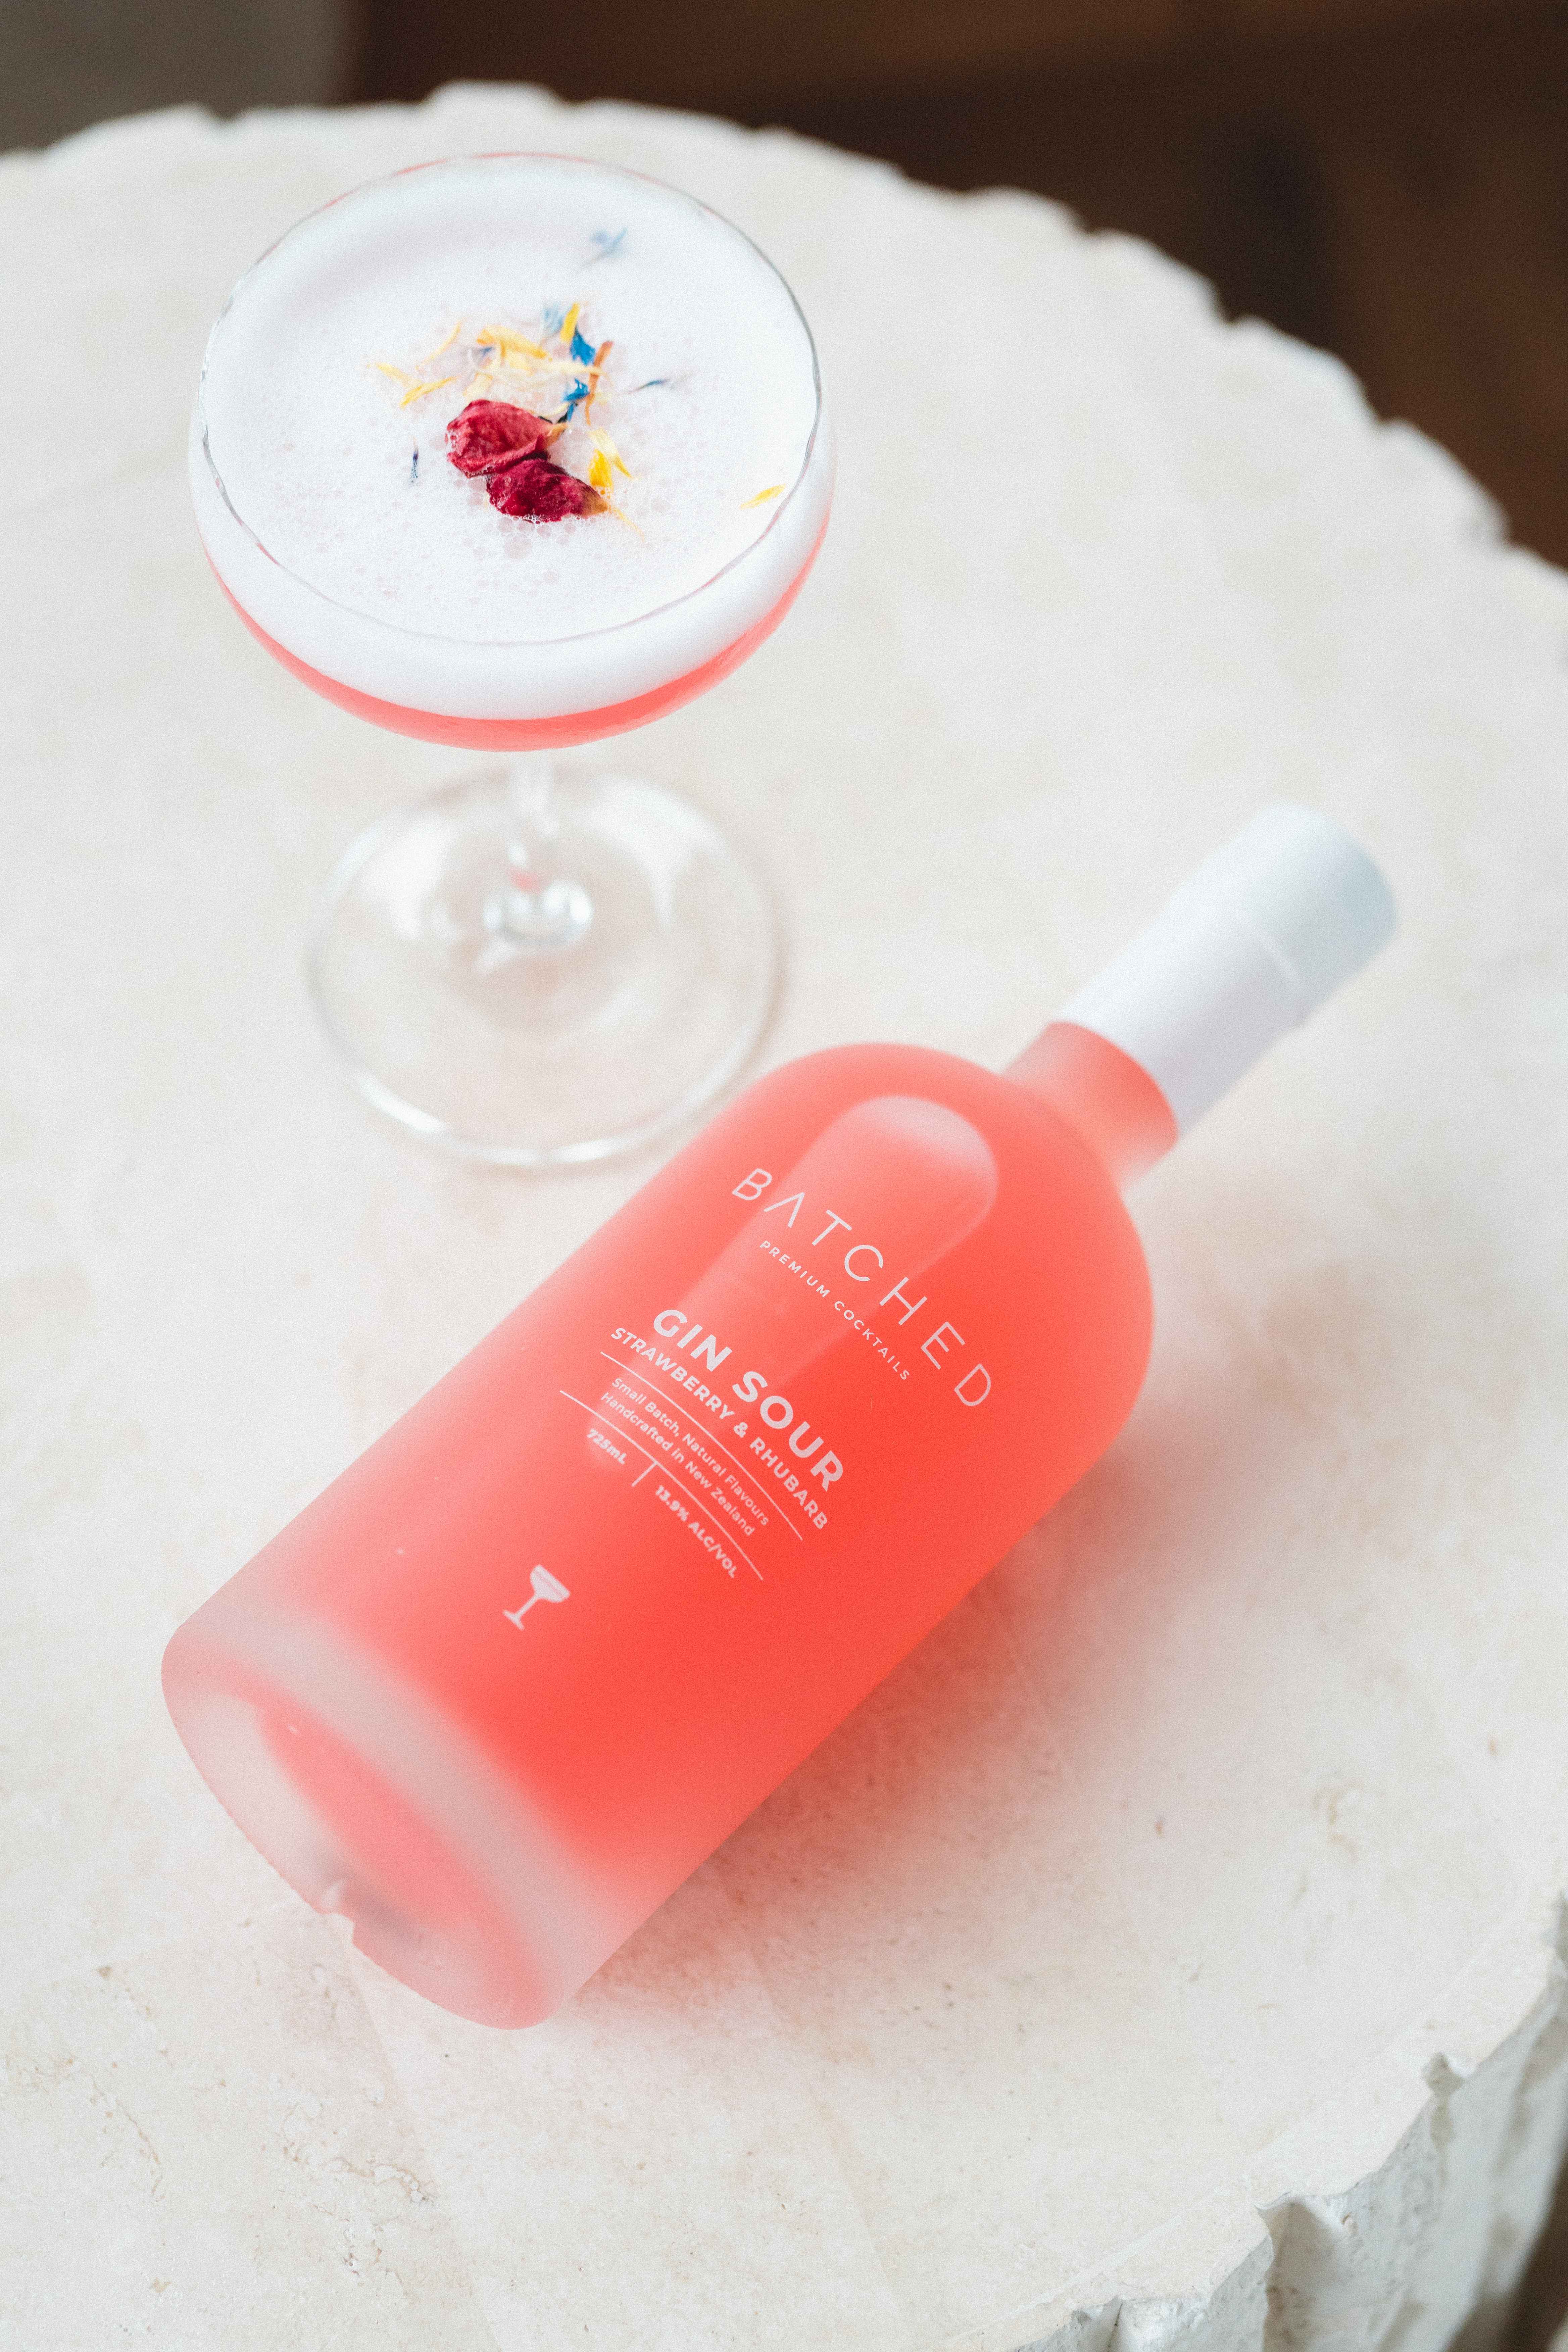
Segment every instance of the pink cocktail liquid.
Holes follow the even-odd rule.
[[[297,679],[349,712],[391,731],[457,747],[499,751],[560,749],[608,737],[643,726],[689,701],[730,675],[778,627],[799,594],[826,535],[826,517],[805,562],[770,610],[717,654],[649,691],[597,708],[544,717],[511,719],[479,718],[420,709],[372,696],[318,669],[281,645],[247,612],[214,563],[220,587],[249,632]]]

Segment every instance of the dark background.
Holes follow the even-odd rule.
[[[1006,183],[1063,199],[1090,223],[1141,234],[1212,279],[1227,313],[1256,314],[1342,355],[1383,413],[1408,417],[1449,446],[1500,503],[1520,540],[1568,563],[1568,4],[1533,0],[763,0],[589,1],[546,10],[507,0],[0,0],[0,144],[39,142],[110,113],[193,98],[228,112],[245,104],[419,98],[446,79],[538,81],[571,98],[616,95],[794,127],[957,189]]]

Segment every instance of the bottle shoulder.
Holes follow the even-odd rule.
[[[730,1108],[743,1119],[751,1107],[761,1112],[815,1104],[827,1116],[840,1116],[857,1103],[904,1098],[940,1104],[973,1125],[993,1144],[1001,1147],[1016,1171],[1058,1169],[1086,1195],[1097,1196],[1111,1222],[1137,1237],[1113,1172],[1087,1140],[1081,1128],[1041,1093],[965,1057],[924,1045],[874,1042],[823,1048],[778,1066],[747,1088]]]
[[[873,1044],[826,1048],[780,1065],[737,1096],[668,1166],[658,1188],[671,1216],[701,1225],[715,1216],[727,1231],[755,1216],[764,1232],[797,1231],[807,1216],[836,1217],[893,1255],[910,1249],[883,1240],[908,1223],[924,1235],[920,1254],[984,1250],[987,1285],[1024,1299],[1072,1288],[1083,1314],[1114,1313],[1149,1333],[1153,1306],[1142,1245],[1115,1181],[1079,1129],[1037,1094],[965,1058],[924,1046]]]
[[[1037,1095],[959,1056],[923,1047],[874,1045],[826,1049],[776,1066],[735,1097],[552,1276],[552,1310],[575,1329],[588,1308],[614,1307],[614,1324],[661,1335],[677,1324],[718,1334],[714,1346],[740,1349],[783,1396],[808,1367],[837,1364],[858,1396],[861,1365],[871,1372],[867,1412],[901,1397],[937,1415],[928,1433],[941,1450],[984,1438],[1076,1475],[1115,1433],[1142,1383],[1152,1325],[1150,1286],[1141,1244],[1113,1181],[1081,1136]]]

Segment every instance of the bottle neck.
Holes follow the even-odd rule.
[[[1074,1022],[1056,1019],[1005,1069],[1002,1075],[1041,1097],[1079,1133],[1122,1191],[1172,1148],[1180,1130],[1163,1093],[1144,1068],[1109,1039]]]
[[[1269,1048],[1357,971],[1393,933],[1395,909],[1387,884],[1367,854],[1338,824],[1310,810],[1281,804],[1263,811],[1233,840],[1212,854],[1140,934],[1076,994],[1005,1075],[1046,1098],[1078,1130],[1122,1188],[1151,1165]]]

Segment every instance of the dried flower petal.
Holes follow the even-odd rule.
[[[470,402],[447,426],[447,451],[452,463],[467,476],[487,475],[543,451],[554,436],[555,427],[531,410],[511,404],[481,399]]]
[[[595,464],[602,458],[607,467],[618,472],[627,479],[632,478],[630,470],[611,436],[601,429],[592,429],[591,436],[595,453]],[[605,484],[600,483],[596,473],[591,467],[589,478],[595,482],[595,487],[607,487],[609,477],[607,472]]]
[[[491,505],[503,514],[544,521],[604,512],[606,502],[594,488],[542,456],[527,457],[492,474],[487,489]]]
[[[486,327],[479,330],[476,346],[494,351],[499,367],[518,369],[524,373],[536,373],[539,366],[546,362],[547,354],[541,345],[507,328]]]
[[[405,407],[449,383],[453,379],[449,376],[434,379],[416,377],[386,362],[376,362],[377,369],[403,387],[399,405]]]

